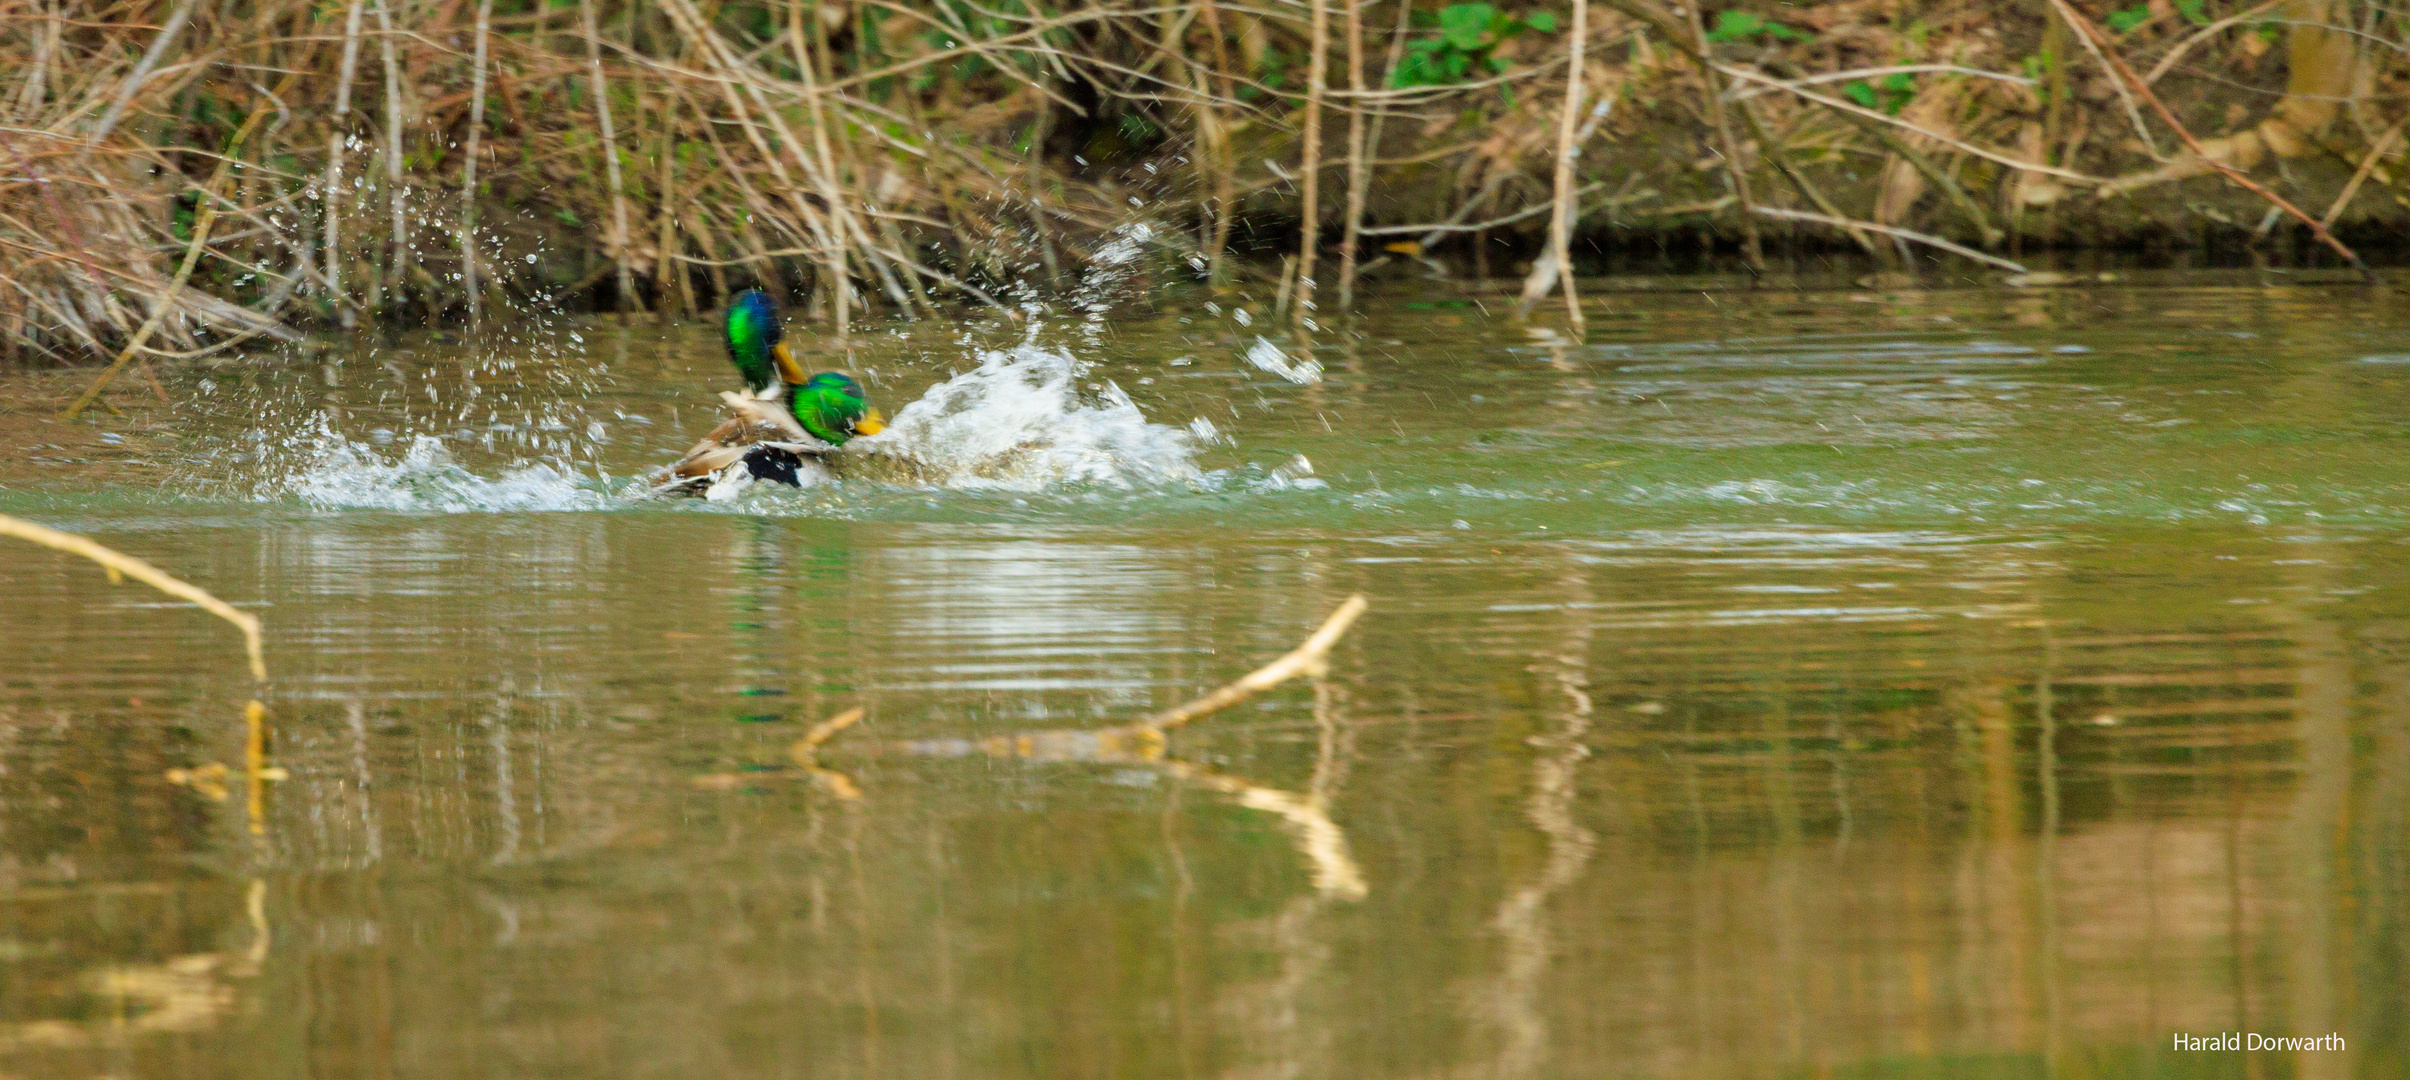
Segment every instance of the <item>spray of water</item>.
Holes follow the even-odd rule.
[[[276,487],[276,495],[315,507],[450,513],[589,510],[609,508],[616,501],[600,478],[581,475],[564,465],[547,461],[507,468],[494,478],[482,477],[459,465],[439,439],[418,435],[395,457],[335,436],[322,445],[308,467],[294,472]]]
[[[1087,367],[1068,352],[1033,343],[980,353],[976,367],[938,384],[899,411],[886,432],[854,443],[861,451],[904,464],[923,482],[941,487],[1037,490],[1059,485],[1088,485],[1127,489],[1197,480],[1192,431],[1150,422],[1120,387],[1108,381],[1081,385]]]
[[[328,370],[327,384],[369,382],[390,406],[376,414],[387,426],[359,433],[360,415],[322,408],[296,394],[226,403],[256,415],[246,443],[220,455],[245,465],[254,498],[325,508],[439,512],[572,511],[623,506],[650,495],[649,477],[608,475],[597,448],[620,423],[594,396],[611,385],[611,359],[594,356],[575,325],[520,312],[469,368],[352,362],[349,375]],[[923,488],[1035,492],[1061,487],[1132,491],[1205,482],[1193,460],[1198,446],[1221,439],[1209,423],[1174,426],[1151,422],[1120,386],[1096,377],[1080,354],[1102,354],[1102,321],[1127,288],[1152,232],[1142,223],[1127,226],[1100,247],[1061,307],[1029,302],[1023,340],[1010,348],[985,348],[957,339],[975,363],[901,407],[883,433],[854,440],[836,464],[848,484],[883,490]],[[749,510],[813,512],[822,502],[763,484],[740,497]]]

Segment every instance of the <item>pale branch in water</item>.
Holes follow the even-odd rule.
[[[1299,675],[1320,674],[1325,668],[1329,651],[1369,605],[1361,594],[1349,597],[1307,640],[1294,650],[1259,669],[1204,696],[1139,722],[1134,728],[1160,734],[1236,704]]]
[[[238,628],[243,634],[249,667],[255,681],[265,683],[267,676],[260,623],[256,617],[233,607],[208,592],[161,571],[148,562],[114,550],[82,536],[62,532],[0,514],[0,535],[14,536],[51,549],[83,557],[101,565],[115,583],[120,575],[131,577],[172,596],[187,600]]]
[[[1552,284],[1550,277],[1560,278],[1568,319],[1576,338],[1586,330],[1570,260],[1569,245],[1580,191],[1575,188],[1579,143],[1584,130],[1578,123],[1583,103],[1583,48],[1588,29],[1586,0],[1574,0],[1565,99],[1560,109],[1558,142],[1552,183],[1553,195],[1546,255],[1534,265],[1526,281],[1518,306],[1518,315],[1526,315]],[[1719,123],[1723,120],[1720,104],[1716,115]],[[1755,232],[1749,234],[1753,248],[1756,240]],[[1603,95],[1611,105],[1613,94]]]

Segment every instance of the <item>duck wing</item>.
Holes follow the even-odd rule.
[[[737,416],[724,421],[701,439],[671,470],[673,477],[690,478],[706,475],[739,461],[757,444],[780,440],[788,433],[776,425],[763,423],[750,416]]]
[[[834,448],[806,433],[788,411],[778,405],[775,393],[768,398],[725,391],[721,396],[733,415],[704,436],[669,472],[672,479],[692,479],[707,476],[743,459],[756,445],[769,444],[800,453],[826,453]]]

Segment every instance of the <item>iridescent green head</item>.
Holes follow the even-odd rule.
[[[790,399],[793,415],[809,434],[839,447],[855,435],[875,435],[884,428],[883,416],[867,403],[859,382],[842,373],[824,372],[793,388]]]
[[[792,384],[804,382],[804,375],[782,341],[783,334],[777,307],[770,297],[759,290],[747,290],[731,297],[725,321],[725,339],[730,358],[750,389],[758,393],[783,382]]]

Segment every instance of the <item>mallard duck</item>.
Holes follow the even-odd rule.
[[[777,304],[760,290],[748,290],[731,297],[724,326],[728,356],[747,385],[746,391],[720,394],[734,415],[711,431],[657,481],[658,489],[702,489],[709,498],[727,498],[753,480],[764,479],[798,486],[830,477],[823,459],[855,436],[877,434],[885,425],[880,412],[868,404],[859,382],[839,371],[806,375],[785,344]]]

